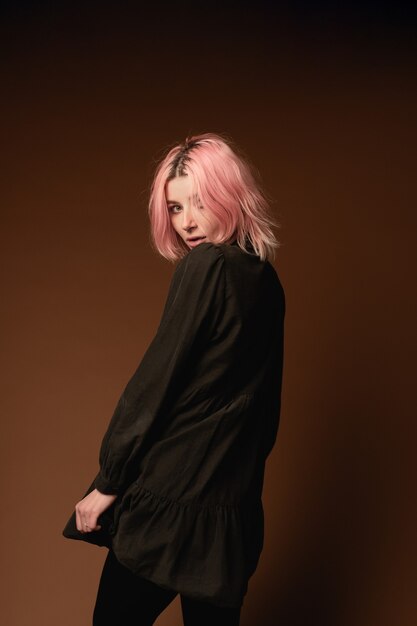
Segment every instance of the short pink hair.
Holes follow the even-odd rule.
[[[167,182],[178,176],[191,176],[193,190],[204,207],[220,226],[218,238],[212,243],[226,243],[236,239],[240,247],[247,252],[248,241],[262,260],[272,258],[280,245],[273,232],[273,226],[280,227],[268,214],[269,205],[264,193],[256,181],[248,161],[233,148],[231,140],[212,132],[188,137],[183,143],[171,147],[157,167],[151,187],[148,211],[150,219],[152,244],[161,255],[172,262],[183,257],[190,249],[178,235],[172,226],[165,195]]]

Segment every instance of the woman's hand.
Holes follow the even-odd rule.
[[[97,518],[108,508],[109,508],[117,497],[117,495],[109,495],[103,494],[96,489],[91,492],[75,505],[76,519],[76,527],[81,533],[95,531],[101,529],[101,525],[97,525]]]

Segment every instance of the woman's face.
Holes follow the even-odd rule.
[[[217,225],[213,222],[213,218],[209,221],[205,209],[201,205],[198,198],[192,198],[191,180],[188,175],[177,177],[169,181],[166,186],[165,195],[172,225],[174,229],[185,242],[188,247],[193,248],[205,241],[211,241],[213,236],[217,233]]]

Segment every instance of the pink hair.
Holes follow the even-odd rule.
[[[248,253],[247,244],[251,244],[255,253],[263,260],[273,257],[275,253],[274,249],[280,246],[272,230],[272,226],[278,226],[268,214],[269,205],[263,192],[257,183],[248,162],[231,147],[231,140],[211,132],[189,137],[182,143],[172,147],[158,165],[152,182],[148,209],[151,227],[151,238],[154,247],[162,256],[171,261],[175,261],[183,256],[190,250],[172,227],[165,194],[166,183],[176,177],[190,175],[193,189],[203,206],[221,227],[217,239],[212,243],[226,243],[236,238],[240,247]]]

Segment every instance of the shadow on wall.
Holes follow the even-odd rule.
[[[393,401],[387,385],[385,399],[375,366],[372,381],[368,372],[357,373],[345,362],[344,366],[329,369],[324,390],[317,390],[326,406],[309,409],[308,421],[314,424],[316,442],[303,433],[311,457],[307,459],[298,451],[290,451],[303,465],[290,489],[295,498],[291,503],[279,502],[282,517],[295,505],[296,510],[289,513],[294,519],[285,519],[286,531],[281,538],[271,531],[275,545],[280,543],[264,569],[259,594],[264,601],[256,609],[256,623],[266,626],[336,626],[365,623],[373,602],[384,603],[384,585],[381,576],[390,584],[392,573],[386,563],[395,536],[392,517],[398,509],[398,480],[393,469],[401,466],[401,443],[395,433],[401,432],[397,422],[389,418],[394,414]],[[370,365],[363,353],[355,362]],[[397,519],[399,531],[402,520]],[[386,601],[393,603],[387,594]]]

